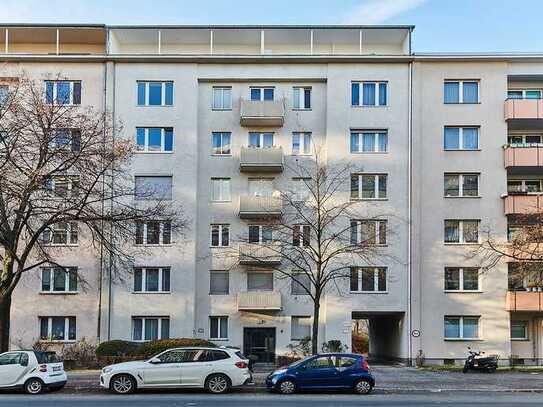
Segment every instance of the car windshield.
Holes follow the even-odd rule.
[[[300,360],[295,361],[288,365],[287,364],[287,368],[291,368],[299,366],[299,365],[308,360],[313,356],[308,356],[310,357],[306,357]]]

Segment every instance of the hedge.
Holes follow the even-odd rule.
[[[170,339],[157,340],[143,343],[120,340],[115,340],[103,342],[97,347],[96,352],[97,357],[102,358],[116,358],[130,359],[133,357],[150,357],[171,348],[179,347],[194,346],[215,347],[215,344],[204,339],[182,338]]]

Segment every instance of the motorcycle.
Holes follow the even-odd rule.
[[[469,354],[465,362],[463,369],[463,373],[467,373],[469,370],[484,371],[488,373],[492,373],[497,369],[499,356],[497,355],[491,355],[486,357],[482,357],[486,352],[480,352],[473,351],[468,346],[468,352]]]

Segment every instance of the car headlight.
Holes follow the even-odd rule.
[[[287,372],[287,369],[281,369],[274,371],[272,374],[272,376],[279,375]]]
[[[105,367],[102,369],[102,373],[108,373],[112,371],[112,367]]]

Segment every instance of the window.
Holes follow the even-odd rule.
[[[508,98],[511,99],[541,99],[542,94],[542,90],[538,89],[510,89],[512,90],[508,90]]]
[[[149,221],[145,222],[136,222],[136,245],[167,245],[171,244],[171,222],[167,221]]]
[[[293,225],[293,238],[292,245],[298,247],[307,247],[310,245],[311,227],[310,225]]]
[[[251,178],[248,180],[249,194],[251,196],[268,197],[272,197],[274,192],[273,179],[269,178]]]
[[[172,176],[135,176],[135,199],[140,200],[172,200]]]
[[[210,339],[228,339],[228,317],[224,316],[210,316]]]
[[[81,81],[45,81],[46,90],[45,95],[47,104],[66,105],[81,105]]]
[[[445,243],[479,243],[479,220],[444,220],[444,239]]]
[[[170,292],[170,267],[136,267],[134,270],[134,292],[150,293],[159,292]]]
[[[475,197],[479,196],[479,192],[478,188],[479,184],[479,174],[456,174],[444,173],[444,197]]]
[[[446,126],[444,129],[444,150],[479,150],[479,145],[478,141],[479,139],[479,127],[456,127]]]
[[[230,226],[227,224],[211,224],[211,247],[225,247],[229,246],[229,234]]]
[[[444,104],[451,104],[466,103],[466,104],[479,102],[479,82],[474,80],[470,80],[466,81],[444,81]]]
[[[210,295],[229,295],[229,271],[210,271]]]
[[[310,338],[311,334],[312,316],[291,316],[291,340],[302,340],[306,338]]]
[[[387,174],[351,174],[351,199],[387,199]]]
[[[311,87],[293,87],[293,108],[297,110],[307,110],[311,109]]]
[[[73,292],[71,293],[77,292],[77,267],[67,267],[63,268],[59,267],[43,267],[41,270],[42,281],[41,292],[56,292],[61,293],[63,292],[68,293]]]
[[[366,245],[387,245],[387,220],[351,220],[351,244],[355,245],[359,244]]]
[[[76,341],[76,317],[52,316],[45,316],[43,317],[39,317],[40,331],[40,339],[50,341]]]
[[[528,338],[528,321],[511,321],[510,330],[510,336],[512,340],[527,340]]]
[[[173,81],[137,81],[137,102],[138,106],[169,106],[173,105]]]
[[[271,226],[263,225],[249,225],[248,229],[249,233],[249,240],[248,238],[249,243],[255,243],[259,244],[272,242],[273,238],[273,230]]]
[[[539,134],[509,134],[508,137],[508,145],[515,147],[523,147],[538,146],[542,143],[543,135]]]
[[[211,178],[211,185],[212,201],[217,202],[227,202],[231,200],[230,178]]]
[[[312,134],[309,132],[294,132],[292,140],[292,155],[312,155]]]
[[[525,179],[522,180],[518,179],[509,179],[507,182],[507,190],[509,194],[516,194],[520,193],[533,194],[538,194],[543,191],[542,184],[542,180],[538,179],[527,180]]]
[[[250,90],[250,99],[253,101],[273,101],[274,99],[274,88],[272,87],[251,87]]]
[[[17,365],[21,364],[21,359],[27,355],[19,352],[11,352],[13,353],[8,353],[0,355],[0,366],[13,365]]]
[[[49,141],[49,147],[51,150],[70,149],[75,153],[80,152],[81,146],[81,134],[80,130],[76,129],[57,129],[52,135],[51,139]]]
[[[231,155],[231,132],[212,132],[212,144],[213,142],[212,151],[212,155]]]
[[[8,101],[9,95],[9,86],[7,85],[0,85],[0,106],[4,104]]]
[[[312,288],[310,277],[308,274],[301,272],[297,272],[292,274],[291,283],[291,295],[309,295],[308,290],[311,291],[311,286]]]
[[[62,222],[54,225],[44,230],[42,234],[42,243],[50,245],[78,245],[78,224],[75,222]]]
[[[173,152],[173,128],[169,127],[162,128],[158,127],[149,128],[137,127],[136,130],[136,135],[137,151],[142,152]]]
[[[387,152],[388,146],[388,135],[386,131],[351,131],[351,153],[369,153],[378,152],[380,153]]]
[[[295,202],[303,202],[310,198],[311,193],[310,189],[311,183],[311,178],[301,178],[295,177],[297,178],[292,178],[292,200]]]
[[[334,356],[321,356],[310,360],[306,363],[307,368],[310,369],[326,369],[335,368],[335,363],[336,357]]]
[[[274,133],[270,132],[249,132],[249,148],[269,148],[274,146]]]
[[[62,197],[68,197],[77,196],[80,179],[80,177],[76,175],[69,175],[67,176],[54,176],[46,180],[45,185],[46,189],[50,190],[56,195]]]
[[[230,359],[230,356],[225,352],[217,350],[205,350],[200,353],[200,355],[198,359],[199,362],[208,362],[221,360]]]
[[[352,106],[387,106],[387,82],[352,82],[351,89],[352,96],[351,101]]]
[[[232,110],[232,87],[213,87],[213,91],[212,110]]]
[[[273,283],[273,273],[267,272],[247,272],[247,291],[251,292],[258,291],[273,291],[274,284]]]
[[[149,341],[161,339],[170,339],[170,321],[169,317],[132,317],[132,341]]]
[[[479,291],[479,268],[467,268],[449,267],[445,267],[445,283],[444,287],[445,291]]]
[[[387,267],[351,267],[350,274],[350,292],[387,292],[387,281],[386,275],[387,271]]]
[[[444,339],[479,339],[479,316],[444,316]]]

